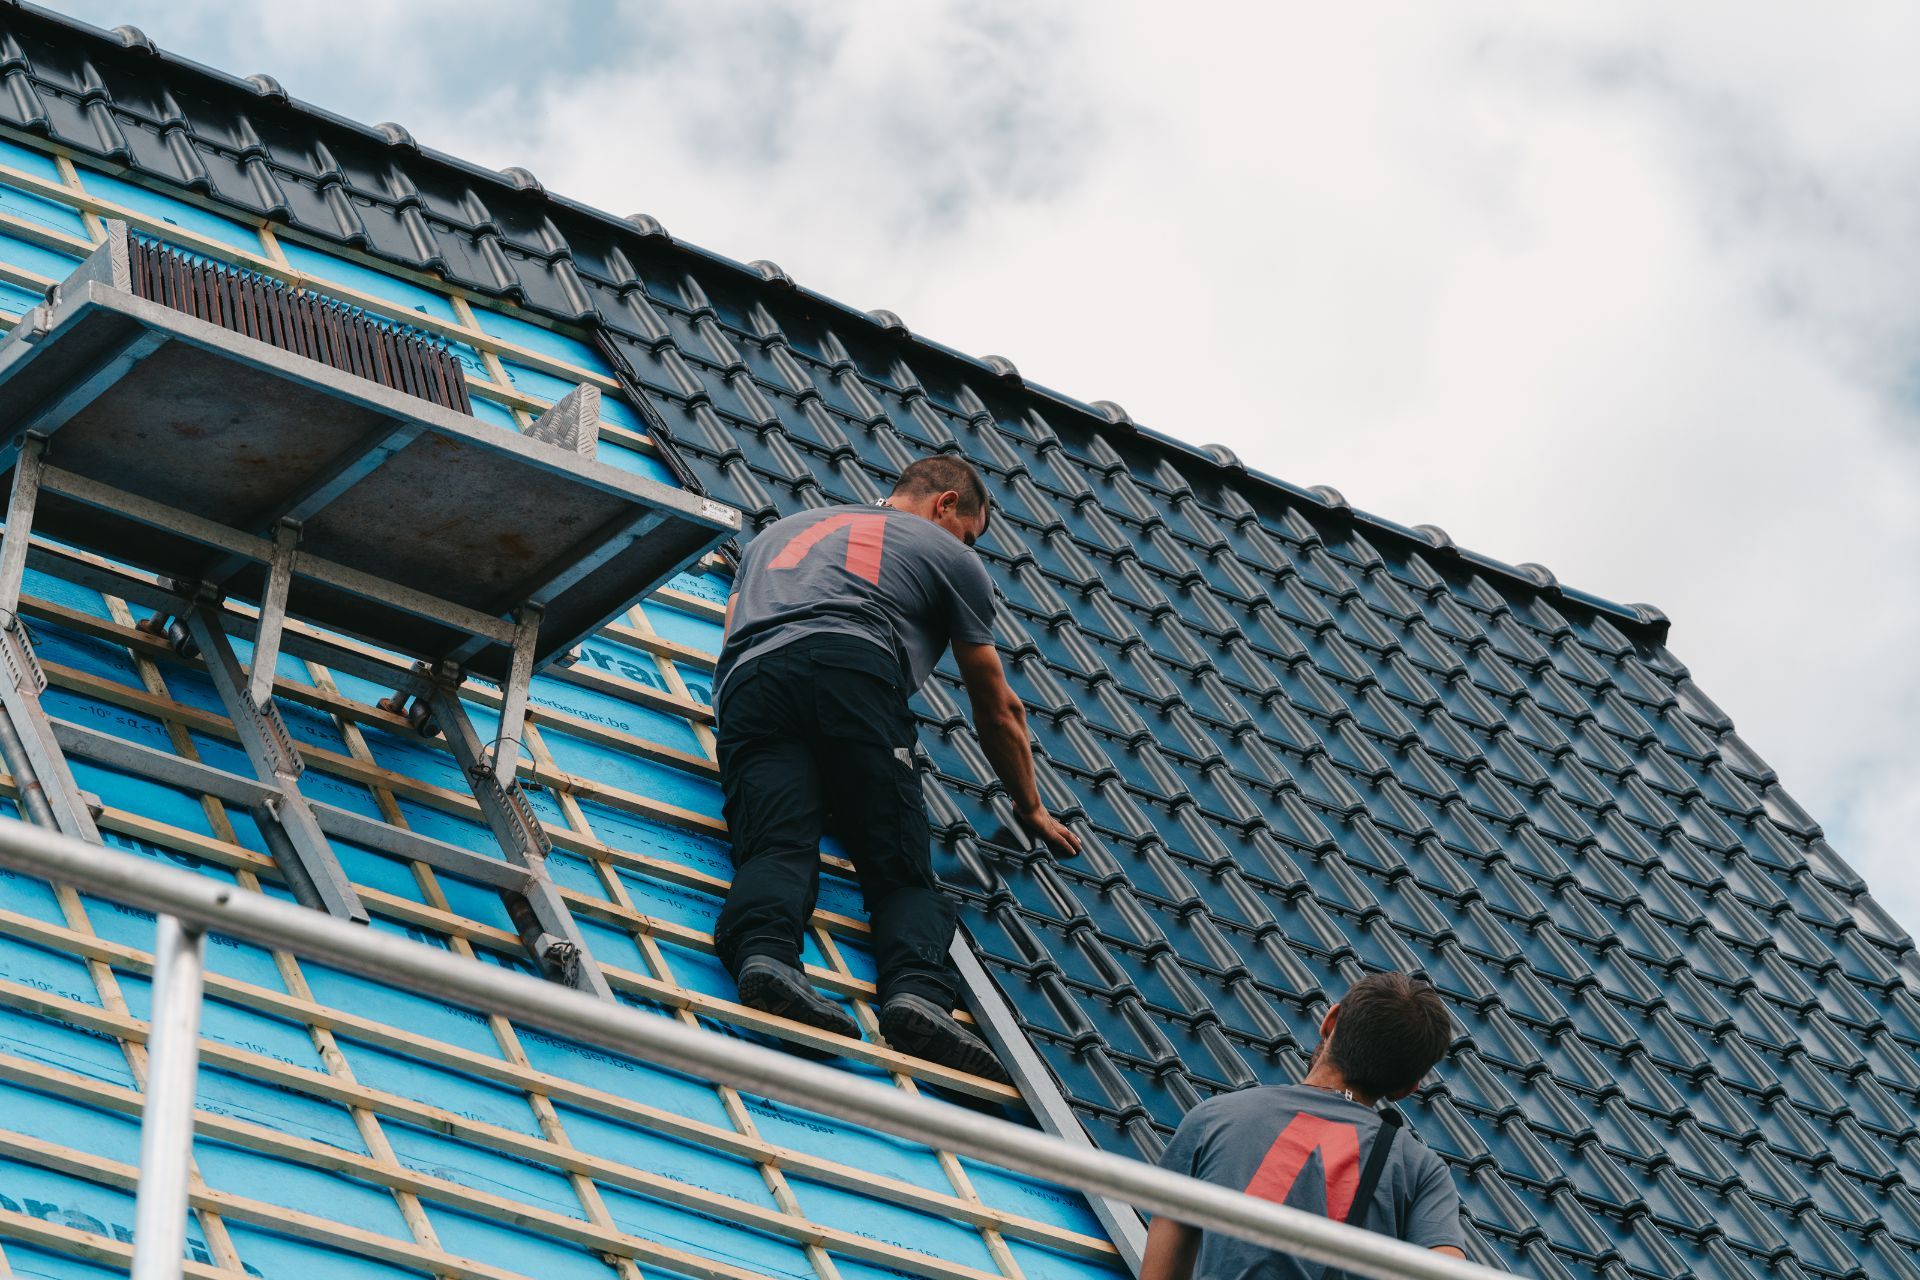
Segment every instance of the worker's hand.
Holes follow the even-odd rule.
[[[1081,852],[1081,840],[1071,829],[1054,817],[1041,805],[1030,810],[1019,812],[1016,816],[1022,828],[1031,836],[1045,843],[1056,856],[1066,858],[1078,857]]]

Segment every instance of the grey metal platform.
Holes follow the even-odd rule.
[[[645,593],[740,528],[738,511],[465,415],[138,295],[128,277],[124,232],[115,235],[0,342],[0,476],[12,472],[36,437],[46,440],[33,528],[41,534],[218,594],[265,602],[278,541],[293,542],[285,611],[409,656],[503,682],[513,677],[515,642],[531,639],[533,669],[565,652]]]

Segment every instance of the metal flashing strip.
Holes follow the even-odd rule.
[[[1095,1149],[1083,1126],[1009,1006],[982,966],[964,932],[957,930],[949,955],[963,983],[965,1002],[1044,1131],[1072,1145]],[[1111,1195],[1093,1195],[1090,1204],[1130,1270],[1138,1274],[1144,1259],[1146,1225],[1136,1207]]]

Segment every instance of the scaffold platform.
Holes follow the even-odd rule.
[[[34,531],[219,596],[265,603],[280,590],[291,614],[421,660],[502,682],[512,675],[517,641],[531,643],[532,670],[562,654],[713,545],[739,531],[733,509],[593,460],[589,450],[596,393],[566,400],[524,434],[502,431],[406,388],[418,370],[392,367],[352,310],[306,293],[266,295],[266,315],[220,295],[244,280],[229,269],[192,263],[184,293],[134,268],[144,248],[119,225],[89,259],[0,342],[0,474],[14,473],[15,506],[26,497]],[[342,368],[309,354],[315,317],[337,322]]]

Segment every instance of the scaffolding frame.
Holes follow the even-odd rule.
[[[0,459],[13,473],[0,549],[0,748],[15,762],[29,819],[92,844],[101,838],[63,752],[69,748],[127,761],[129,749],[79,726],[56,724],[39,703],[47,682],[16,611],[38,519],[90,550],[159,573],[148,632],[166,636],[183,658],[198,651],[255,776],[192,767],[204,790],[247,805],[297,901],[359,925],[371,919],[327,839],[346,832],[386,852],[446,866],[447,851],[335,812],[323,818],[298,785],[305,763],[272,697],[292,612],[424,662],[371,674],[416,706],[415,729],[445,735],[508,867],[478,878],[498,888],[526,952],[547,977],[611,1001],[613,994],[544,868],[549,846],[516,777],[533,676],[597,628],[611,602],[639,595],[739,526],[739,512],[594,462],[600,392],[582,384],[515,438],[417,395],[413,367],[377,361],[333,332],[335,359],[323,363],[313,340],[336,320],[324,295],[272,293],[257,315],[236,303],[238,280],[178,259],[166,299],[130,264],[138,248],[126,224],[109,221],[90,255],[0,342],[0,383],[10,395]],[[126,417],[127,396],[161,399],[185,384],[212,397],[233,422],[266,422],[268,453],[304,435],[320,437],[288,455],[288,471],[241,467],[230,442],[201,430],[157,433],[154,460],[122,457],[146,430]],[[480,487],[467,539],[486,546],[527,535],[526,568],[498,581],[470,572],[472,552],[408,523],[402,498],[425,469],[445,469]],[[491,749],[481,742],[458,692],[471,670],[500,682],[503,718]],[[528,528],[529,512],[483,500],[521,489],[582,506],[582,530]],[[242,576],[253,582],[252,664],[243,668],[230,638],[225,598]],[[173,460],[187,477],[213,470],[240,476],[202,512],[190,482],[152,488]],[[79,434],[73,470],[48,464],[49,437],[64,443]],[[370,544],[358,535],[370,509],[396,513]],[[301,546],[319,528],[341,555],[349,561],[319,557]],[[311,426],[289,434],[289,412]]]
[[[19,599],[16,586],[0,641],[9,670],[0,672],[0,753],[23,763],[21,789],[34,822],[97,844],[101,840],[63,756],[65,752],[238,804],[254,817],[291,891],[302,904],[363,925],[369,917],[328,843],[329,835],[450,872],[499,891],[531,960],[553,980],[611,1000],[614,996],[544,867],[551,847],[514,774],[515,758],[505,750],[508,720],[491,749],[482,744],[461,696],[459,671],[406,666],[310,633],[287,631],[265,611],[250,619],[203,594],[187,600],[158,584],[47,548],[33,547],[28,561],[155,609],[155,620],[181,616],[256,776],[250,778],[50,716],[8,675],[22,653],[44,689],[25,629],[12,619]],[[271,697],[273,669],[261,663],[262,641],[256,638],[252,676],[242,669],[230,643],[232,629],[259,635],[272,629],[274,647],[400,690],[402,703],[412,690],[432,711],[419,725],[443,734],[507,862],[495,861],[443,840],[405,830],[302,795],[297,783],[306,766]],[[530,671],[502,697],[525,715]],[[265,698],[256,702],[250,684],[264,672]],[[23,750],[28,733],[45,744],[40,755]],[[59,817],[66,810],[85,822],[72,830]],[[41,778],[50,773],[65,781],[49,787]]]
[[[238,613],[207,592],[183,596],[165,578],[154,581],[30,542],[40,449],[31,438],[23,449],[0,549],[0,753],[15,764],[23,805],[30,821],[81,840],[102,843],[91,805],[73,777],[66,753],[183,786],[243,807],[254,817],[290,889],[302,904],[364,926],[370,918],[328,843],[329,835],[449,871],[499,890],[531,960],[551,979],[611,1000],[612,992],[544,868],[549,844],[515,776],[515,757],[504,747],[522,731],[532,675],[528,626],[520,626],[513,678],[502,694],[508,708],[492,753],[482,745],[459,693],[462,673],[383,660],[355,646],[285,629],[284,596],[266,601],[254,619]],[[18,613],[21,583],[29,563],[155,609],[147,630],[165,634],[167,618],[182,620],[175,647],[197,649],[256,776],[251,778],[126,741],[98,730],[50,716],[39,701],[48,684]],[[306,798],[297,785],[305,763],[272,698],[273,660],[282,649],[402,690],[418,688],[435,718],[420,725],[444,733],[507,861],[504,865],[451,844]],[[255,636],[252,670],[243,669],[231,645],[232,629]]]

